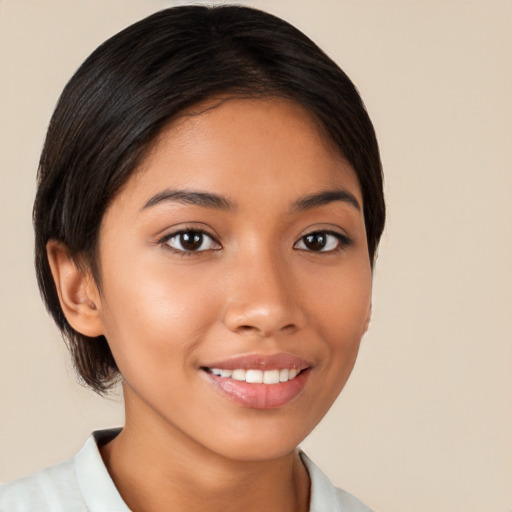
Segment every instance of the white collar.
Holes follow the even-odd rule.
[[[122,499],[103,462],[98,446],[112,439],[118,435],[121,429],[112,429],[95,431],[87,440],[85,444],[73,459],[78,483],[83,498],[90,512],[130,512],[130,510]],[[340,509],[336,489],[323,472],[301,451],[300,456],[309,474],[311,482],[310,512],[320,512],[327,511],[334,512]]]
[[[78,484],[84,500],[90,512],[131,512],[121,497],[104,464],[98,447],[98,443],[106,442],[107,439],[113,439],[122,429],[112,429],[110,430],[102,430],[94,432],[87,440],[85,444],[79,452],[73,457]]]

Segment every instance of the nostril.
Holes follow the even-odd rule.
[[[269,336],[272,332],[272,330],[267,331],[264,329],[256,326],[248,325],[242,325],[237,327],[237,331],[241,334],[251,334],[256,333],[260,336],[265,337]],[[287,332],[293,331],[296,329],[296,325],[292,323],[285,325],[279,330]]]
[[[301,328],[304,320],[302,310],[298,307],[281,303],[282,301],[269,301],[264,302],[262,301],[247,301],[235,303],[229,303],[224,311],[222,320],[228,329],[241,335],[256,335],[260,337],[267,337],[278,333],[285,334],[290,334]]]
[[[238,334],[243,335],[255,335],[262,338],[267,337],[269,336],[271,331],[268,331],[262,328],[256,327],[258,326],[254,326],[247,324],[242,325],[238,326],[236,330]]]

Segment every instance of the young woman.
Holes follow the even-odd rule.
[[[333,485],[297,447],[329,409],[349,377],[370,318],[372,268],[385,217],[379,152],[373,128],[357,91],[346,75],[307,37],[282,20],[253,9],[231,6],[214,7],[184,6],[161,11],[129,27],[100,46],[79,69],[64,90],[51,121],[40,164],[38,190],[34,208],[37,274],[45,303],[66,338],[81,380],[102,395],[121,378],[127,419],[122,430],[95,432],[72,460],[1,487],[0,511],[221,511],[368,511],[357,499]]]

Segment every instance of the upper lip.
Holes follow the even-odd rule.
[[[286,353],[279,353],[270,355],[262,354],[250,354],[234,356],[221,361],[216,361],[201,366],[204,368],[214,368],[230,370],[241,369],[249,370],[250,369],[270,370],[281,369],[296,369],[300,371],[311,366],[311,363],[297,356]]]

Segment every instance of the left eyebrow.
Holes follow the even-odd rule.
[[[343,189],[337,189],[333,190],[327,190],[312,194],[307,195],[295,201],[292,206],[292,211],[302,211],[325,205],[334,202],[343,202],[348,204],[355,208],[357,211],[361,212],[361,207],[358,201],[354,195],[348,191]]]

